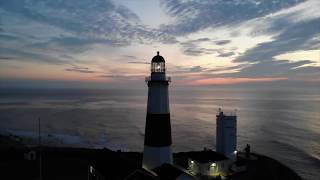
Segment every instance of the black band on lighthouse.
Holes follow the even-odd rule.
[[[148,146],[157,147],[159,147],[170,146],[172,142],[171,137],[171,135],[170,114],[153,114],[147,113],[146,121],[145,134],[145,140],[144,144]]]

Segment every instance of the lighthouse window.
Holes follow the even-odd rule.
[[[151,67],[151,72],[165,72],[165,63],[163,62],[152,62]]]

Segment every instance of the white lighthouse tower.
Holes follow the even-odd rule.
[[[151,76],[147,77],[146,81],[148,85],[148,98],[147,111],[145,131],[144,150],[143,155],[143,168],[150,170],[156,167],[158,167],[165,163],[172,164],[172,157],[171,146],[172,142],[171,133],[171,125],[170,120],[169,101],[168,86],[170,81],[170,77],[166,77],[165,61],[163,57],[159,55],[157,51],[157,55],[153,57],[151,64]]]
[[[237,144],[237,117],[234,113],[234,115],[225,115],[220,108],[217,116],[216,114],[216,151],[222,154],[231,159],[234,159],[236,156],[237,150],[236,152]]]

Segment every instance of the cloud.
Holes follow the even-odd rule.
[[[124,55],[123,57],[126,59],[132,59],[132,60],[127,62],[130,64],[140,64],[145,65],[146,64],[150,64],[150,62],[144,61],[139,61],[137,57],[132,55]]]
[[[204,66],[200,66],[198,65],[189,67],[181,66],[172,66],[170,72],[174,74],[182,79],[188,79],[192,76],[192,80],[197,79],[208,79],[220,77],[219,78],[225,77],[230,78],[237,77],[245,77],[247,76],[237,75],[240,70],[251,66],[251,64],[243,63],[244,64],[240,64],[233,66],[219,66],[211,68],[206,67]]]
[[[14,59],[12,57],[8,57],[0,56],[0,60],[9,60]]]
[[[62,36],[58,37],[54,37],[49,40],[44,42],[33,43],[27,46],[30,47],[39,49],[48,50],[62,52],[82,53],[91,49],[92,49],[92,45],[99,44],[109,45],[116,46],[124,46],[129,45],[128,42],[113,41],[105,39],[99,39],[87,38],[79,36],[80,37],[72,36]]]
[[[2,47],[0,45],[0,54],[5,57],[11,57],[4,60],[24,61],[29,61],[39,63],[43,63],[59,65],[64,64],[69,64],[69,62],[67,61],[65,61],[60,58],[46,54],[44,54],[36,52],[28,52],[23,50],[19,50],[10,48]]]
[[[290,52],[301,50],[317,50],[320,46],[320,40],[314,37],[320,37],[320,18],[311,19],[297,22],[287,21],[286,22],[285,26],[278,24],[291,15],[286,14],[286,15],[278,17],[274,19],[268,19],[268,23],[266,23],[266,32],[280,32],[270,41],[261,43],[246,51],[240,56],[234,59],[234,62],[239,63],[244,63],[246,62],[253,63],[251,66],[244,68],[236,76],[272,76],[283,75],[294,78],[299,73],[307,74],[314,73],[309,70],[319,70],[319,67],[308,67],[313,66],[314,62],[310,60],[304,59],[294,62],[284,59],[281,60],[275,59],[276,56]]]
[[[134,75],[130,74],[126,75],[110,74],[104,74],[106,75],[101,75],[97,77],[104,78],[105,78],[117,80],[137,80],[141,81],[140,80],[145,78],[145,76],[141,75]]]
[[[161,0],[162,5],[173,20],[157,29],[144,25],[138,16],[129,9],[110,0],[81,0],[59,1],[44,0],[40,1],[32,0],[11,0],[1,2],[0,11],[1,20],[0,25],[0,58],[2,62],[9,61],[26,61],[59,65],[69,65],[62,68],[66,71],[91,74],[98,73],[99,77],[125,79],[135,76],[133,72],[139,74],[136,69],[132,70],[133,65],[128,64],[140,64],[145,65],[150,63],[140,58],[142,52],[136,49],[141,48],[151,49],[164,44],[170,44],[173,52],[178,45],[184,55],[193,56],[188,58],[192,64],[177,66],[173,60],[171,65],[174,73],[181,77],[187,75],[193,76],[198,74],[201,79],[223,78],[237,78],[233,82],[256,81],[260,78],[283,78],[309,77],[318,75],[319,69],[312,60],[305,59],[295,62],[285,59],[275,59],[275,56],[296,51],[320,49],[320,16],[316,14],[319,1],[287,0],[264,1],[260,0],[241,1],[237,0]],[[75,65],[86,63],[109,64],[118,67],[123,63],[127,63],[128,69],[132,75],[111,71],[114,75],[96,71],[89,68]],[[215,57],[223,57],[216,59],[233,63],[227,67],[211,67],[218,64],[214,62],[209,66],[207,61],[198,56],[212,55],[212,62]],[[259,37],[267,36],[266,40]],[[259,79],[265,82],[269,79]],[[131,55],[137,53],[138,57]],[[250,42],[244,42],[247,38]],[[239,49],[230,48],[235,46]],[[236,34],[237,38],[231,36]],[[104,58],[106,54],[109,58]]]
[[[190,68],[190,72],[201,72],[205,69],[200,66],[194,66]]]
[[[2,2],[1,8],[10,12],[18,14],[31,20],[58,27],[70,32],[85,35],[95,35],[92,33],[97,33],[101,34],[105,32],[113,32],[121,23],[125,26],[131,24],[126,19],[133,22],[138,21],[137,17],[133,15],[129,16],[130,11],[121,6],[116,6],[109,0],[100,0],[92,1],[88,0],[70,1],[52,1],[48,0],[38,1],[16,0],[6,1]]]
[[[254,38],[261,35],[267,35],[272,37],[270,41],[260,43],[252,48],[246,50],[233,60],[234,63],[249,64],[246,66],[239,67],[236,72],[220,74],[229,77],[265,77],[284,76],[293,78],[298,74],[310,74],[319,69],[319,67],[312,67],[314,62],[306,59],[302,59],[296,63],[285,59],[277,61],[274,57],[282,54],[299,50],[314,50],[320,48],[320,14],[306,13],[310,11],[317,12],[316,8],[319,2],[315,1],[266,1],[264,2],[256,1],[188,1],[168,0],[163,3],[168,8],[168,12],[173,16],[179,19],[178,23],[174,24],[168,25],[166,30],[179,36],[184,34],[195,33],[206,28],[219,27],[223,29],[228,29],[237,25],[248,27],[251,31],[248,35]],[[195,56],[199,56],[207,54],[216,53],[218,57],[230,57],[236,55],[235,52],[224,49],[210,49],[201,47],[201,42],[195,44],[192,40],[187,42],[181,43],[183,52],[187,55]],[[225,45],[232,42],[230,40],[210,40],[216,45]],[[225,16],[228,14],[232,11],[231,16]],[[242,13],[235,17],[232,16],[242,12]],[[211,71],[216,72],[216,68]],[[246,12],[245,9],[251,9]]]
[[[75,59],[71,56],[66,54],[62,54],[61,56],[60,54],[60,58],[67,59]]]
[[[281,26],[276,28],[277,24],[273,24],[272,27],[273,29],[277,28],[283,30],[280,34],[274,37],[272,41],[259,44],[255,47],[246,51],[243,55],[234,60],[236,62],[251,61],[265,61],[272,60],[275,56],[289,52],[297,50],[313,50],[314,48],[313,46],[309,46],[308,42],[315,36],[320,36],[320,31],[319,33],[320,25],[320,19],[314,19],[314,20],[299,22],[286,27],[285,28]],[[320,41],[318,41],[318,46],[320,43]]]
[[[191,56],[199,56],[208,54],[212,54],[218,50],[214,49],[202,48],[198,47],[194,46],[196,47],[191,48],[193,47],[187,47],[187,48],[183,50],[184,54]]]
[[[18,40],[19,38],[15,36],[6,34],[0,34],[0,39],[3,40],[7,41]]]
[[[213,42],[217,45],[222,45],[220,46],[225,45],[231,43],[231,40],[220,40]]]
[[[202,45],[198,44],[188,43],[190,42],[186,43],[181,43],[182,45],[183,52],[185,55],[192,56],[199,56],[211,54],[217,54],[217,57],[229,57],[235,55],[235,53],[233,52],[225,52],[226,50],[222,48],[217,49],[215,48],[205,48],[200,46]]]
[[[206,42],[211,42],[212,40],[208,38],[200,38],[198,39],[190,40],[182,42],[180,42],[180,44],[182,47],[183,52],[185,55],[192,56],[200,56],[208,54],[212,54],[218,51],[216,50],[218,49],[214,49],[206,48],[201,47],[201,43]]]
[[[235,55],[235,53],[233,52],[224,52],[218,51],[219,54],[218,57],[229,57]]]
[[[71,65],[85,60],[77,59],[90,50],[94,50],[99,45],[104,46],[121,47],[128,46],[132,43],[146,43],[159,42],[167,44],[176,43],[175,38],[165,33],[152,28],[149,28],[141,23],[139,17],[127,8],[123,6],[116,5],[111,0],[96,0],[94,1],[88,0],[54,1],[46,0],[41,1],[29,0],[1,1],[0,12],[1,19],[0,48],[1,61],[18,61],[59,65]],[[73,67],[71,68],[64,68],[65,71],[83,73],[99,73],[93,70]],[[128,63],[143,64],[143,62],[133,61]]]
[[[162,4],[169,15],[173,16],[177,19],[177,23],[168,25],[162,27],[165,31],[173,34],[180,35],[186,34],[212,27],[226,26],[230,25],[234,25],[245,21],[264,16],[295,5],[304,1],[305,0],[276,0],[270,1],[252,0],[248,1],[230,0],[226,1],[196,0],[185,1],[179,0],[162,0]]]
[[[137,59],[137,57],[132,55],[125,55],[123,56],[124,58]]]
[[[299,67],[301,72],[305,67],[300,67],[302,66],[306,65],[311,63],[312,61],[307,60],[303,60],[296,62],[291,62],[287,60],[282,60],[280,61],[264,61],[257,63],[251,65],[246,67],[242,68],[240,72],[235,73],[233,76],[242,77],[264,77],[283,76],[287,76],[291,74],[292,72],[297,71],[294,69]],[[309,71],[305,71],[306,74]]]
[[[252,66],[249,64],[243,63],[245,64],[239,64],[234,66],[220,67],[218,67],[209,69],[208,68],[206,72],[211,72],[215,73],[230,71],[237,71],[237,72],[242,69],[246,67]],[[221,76],[226,76],[226,73],[222,73],[224,74],[221,74]],[[230,72],[227,74],[232,74],[234,73],[230,73]],[[214,75],[217,76],[216,74]]]
[[[107,45],[116,47],[123,46],[127,46],[133,43],[147,43],[160,42],[166,44],[178,43],[174,36],[172,36],[164,32],[143,25],[138,16],[125,6],[119,5],[110,0],[81,0],[59,1],[44,0],[40,1],[32,0],[12,0],[1,2],[0,11],[2,17],[0,41],[14,40],[19,37],[25,38],[24,42],[20,39],[18,43],[5,47],[18,50],[22,49],[35,54],[41,51],[48,53],[59,53],[65,54],[66,52],[77,53],[82,53],[91,49],[95,45]],[[29,37],[33,37],[32,41]]]
[[[271,77],[267,78],[264,77],[260,78],[208,78],[196,80],[190,83],[193,85],[225,85],[234,84],[253,83],[266,82],[281,81],[289,79],[285,77]]]
[[[101,75],[98,77],[112,78],[125,78],[128,76],[122,75],[112,75],[109,74],[105,75]]]
[[[189,40],[188,43],[197,43],[208,42],[212,40],[209,38],[197,38],[199,39]]]
[[[196,73],[208,71],[206,70],[208,69],[198,65],[196,66],[187,67],[183,66],[173,66],[170,68],[170,72],[174,74],[181,74]]]
[[[272,37],[269,41],[260,43],[253,47],[246,50],[238,56],[233,59],[234,63],[248,64],[248,66],[241,67],[235,72],[224,74],[220,74],[226,77],[271,77],[284,76],[293,79],[297,77],[312,75],[316,77],[317,73],[315,72],[320,70],[320,67],[315,66],[315,62],[307,59],[295,60],[294,62],[286,59],[275,59],[276,56],[297,51],[301,51],[316,50],[320,48],[320,14],[316,15],[308,15],[307,17],[303,17],[306,13],[305,11],[314,11],[315,7],[314,1],[308,1],[297,6],[263,17],[257,18],[252,21],[245,22],[241,25],[248,27],[252,30],[248,35],[255,37],[262,35],[267,35]],[[217,52],[219,57],[224,56],[226,57],[235,55],[235,53],[221,50]],[[297,14],[302,16],[297,18]]]
[[[199,38],[197,39],[189,40],[180,42],[181,47],[182,45],[182,50],[185,55],[192,56],[200,56],[210,54],[218,53],[218,57],[228,57],[234,55],[234,53],[232,52],[228,52],[226,54],[222,48],[215,49],[217,48],[206,48],[207,46],[202,44],[208,43],[212,43],[216,45],[221,46],[231,43],[231,40],[215,40],[208,38]]]
[[[127,63],[132,64],[150,64],[150,62],[146,62],[136,61],[130,61]]]
[[[70,68],[65,69],[65,71],[75,72],[82,73],[90,74],[95,73],[102,73],[98,71],[91,70],[87,67],[81,67],[74,65]]]

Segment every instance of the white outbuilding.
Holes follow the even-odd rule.
[[[216,151],[224,155],[230,159],[235,160],[237,152],[236,150],[237,146],[237,116],[234,114],[227,115],[225,114],[219,109],[218,115],[216,117]]]
[[[231,162],[227,157],[222,154],[209,150],[204,150],[206,151],[202,151],[189,153],[188,164],[188,172],[195,176],[200,177],[208,177],[206,178],[221,176],[225,176],[228,172]]]

